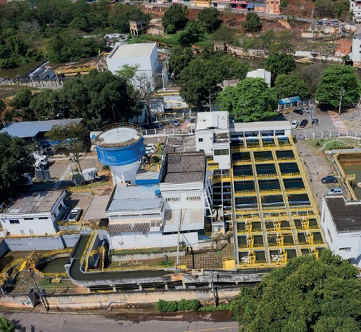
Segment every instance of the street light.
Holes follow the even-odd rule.
[[[339,115],[341,114],[341,110],[343,97],[345,93],[345,89],[342,87],[340,91],[340,96],[339,111]]]

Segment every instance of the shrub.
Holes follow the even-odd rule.
[[[157,311],[162,313],[167,312],[173,312],[177,311],[177,302],[173,301],[171,301],[159,300],[156,304],[156,309]]]
[[[192,300],[188,300],[182,299],[182,300],[178,302],[178,310],[181,311],[198,311],[198,310],[200,307],[200,302],[197,300],[196,299]]]

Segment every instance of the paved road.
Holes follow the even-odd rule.
[[[121,314],[108,317],[101,315],[82,315],[63,313],[19,313],[5,314],[9,319],[14,321],[18,326],[17,331],[28,332],[79,332],[84,331],[88,332],[99,331],[113,332],[117,331],[138,332],[150,332],[154,331],[159,332],[190,332],[194,331],[201,332],[215,332],[219,331],[226,332],[238,332],[238,324],[226,316],[222,321],[214,321],[214,315],[219,317],[219,313],[210,313],[206,315],[202,315],[202,320],[197,319],[194,314],[186,315],[166,316],[155,319],[150,319],[141,315],[136,315],[137,319],[125,319]]]
[[[261,17],[265,17],[274,18],[281,14],[272,14],[260,12],[255,12]],[[309,22],[313,22],[316,20],[311,18],[298,17],[294,17],[293,19],[299,21]],[[249,11],[246,9],[232,9],[231,11],[234,13],[240,13],[247,14]],[[154,6],[159,7],[169,7],[173,4],[154,4]],[[192,6],[187,7],[190,9],[197,9],[201,10],[205,8],[204,7]],[[219,11],[225,11],[225,9],[223,8],[215,8]],[[281,15],[285,18],[288,17],[285,15]]]

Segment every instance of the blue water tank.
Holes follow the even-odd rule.
[[[140,160],[145,154],[144,140],[139,131],[135,131],[134,129],[122,128],[118,128],[101,134],[100,137],[104,136],[103,141],[99,140],[96,146],[99,162],[108,166],[125,166]]]

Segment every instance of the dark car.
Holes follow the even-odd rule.
[[[309,121],[305,119],[303,120],[302,120],[300,124],[300,128],[305,128],[307,126],[308,122]]]
[[[177,127],[180,126],[179,122],[177,120],[173,119],[169,121],[170,125]]]
[[[304,112],[303,109],[299,108],[292,111],[295,113],[301,115],[303,115]]]
[[[318,125],[319,124],[319,120],[317,119],[313,119],[312,122],[313,125]]]
[[[321,182],[325,184],[328,183],[337,183],[338,181],[339,180],[335,177],[331,175],[330,175],[328,176],[327,176],[321,179]]]
[[[154,123],[153,125],[154,129],[163,129],[164,127],[162,124],[162,123],[157,122],[159,123]]]

